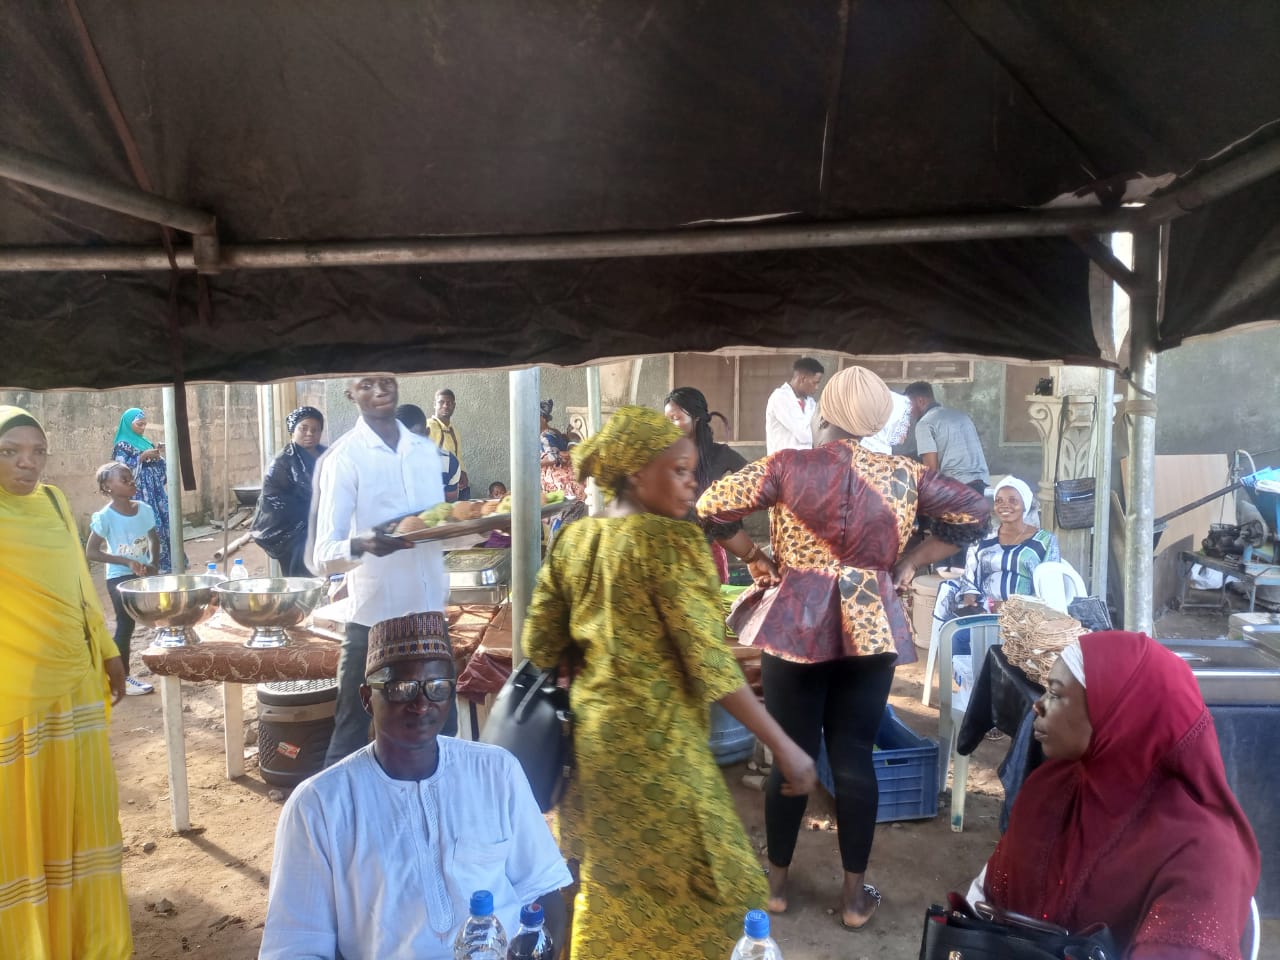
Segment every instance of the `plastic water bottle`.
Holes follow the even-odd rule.
[[[731,960],[782,960],[782,955],[777,944],[770,936],[770,920],[768,914],[760,910],[751,910],[744,917],[744,935],[738,942],[731,955]]]
[[[245,566],[242,558],[235,558],[229,577],[230,580],[242,580],[249,579],[249,574]]]
[[[512,937],[506,956],[507,960],[550,960],[553,955],[553,946],[551,938],[544,926],[544,913],[539,903],[533,903],[521,908],[519,931]]]
[[[472,894],[470,900],[470,915],[455,938],[453,950],[454,960],[505,960],[507,953],[507,937],[499,920],[493,912],[493,894],[486,890],[479,890]]]
[[[219,606],[212,620],[211,625],[220,628],[230,625],[230,620],[223,609]],[[211,561],[206,564],[206,576],[212,578],[223,579],[220,573],[216,562]]]

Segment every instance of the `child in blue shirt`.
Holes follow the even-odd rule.
[[[96,477],[100,491],[111,501],[92,516],[86,551],[87,559],[106,564],[106,586],[113,605],[116,621],[114,638],[127,672],[129,668],[130,646],[135,624],[123,606],[118,588],[121,583],[134,578],[155,575],[158,569],[154,560],[159,554],[159,541],[155,515],[150,506],[134,499],[137,489],[133,474],[127,466],[113,461],[99,467]],[[127,675],[126,695],[139,695],[152,693],[152,685]]]

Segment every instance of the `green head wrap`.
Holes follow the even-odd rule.
[[[591,476],[606,497],[611,497],[624,479],[642,469],[664,451],[683,437],[682,431],[657,411],[639,406],[627,406],[617,410],[600,431],[574,448],[573,458],[578,479],[584,481]]]

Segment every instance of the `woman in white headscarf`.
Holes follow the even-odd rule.
[[[996,529],[969,551],[961,592],[959,613],[974,612],[975,607],[995,613],[1004,601],[1015,595],[1034,595],[1034,571],[1041,562],[1060,560],[1059,545],[1054,534],[1035,523],[1035,500],[1028,485],[1017,477],[1007,476],[995,486],[993,514],[998,522]]]

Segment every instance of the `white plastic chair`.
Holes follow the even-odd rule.
[[[1034,595],[1059,612],[1067,612],[1070,602],[1076,598],[1086,596],[1087,590],[1082,577],[1070,564],[1064,561],[1047,561],[1039,564],[1033,572]]]
[[[944,788],[949,765],[953,770],[951,809],[951,830],[962,833],[969,758],[956,753],[956,741],[965,711],[953,709],[953,640],[957,630],[968,629],[974,677],[980,672],[988,650],[1001,642],[999,636],[998,617],[992,613],[957,618],[946,623],[940,632],[939,643],[941,653],[939,685],[939,769],[938,784],[940,792]]]
[[[1250,915],[1242,941],[1241,955],[1248,960],[1258,960],[1262,936],[1262,930],[1259,909],[1255,898],[1251,898],[1250,907]]]
[[[926,662],[926,669],[922,693],[922,704],[927,707],[930,703],[933,678],[937,667],[940,633],[950,614],[954,597],[962,587],[962,581],[958,579],[951,579],[940,582],[932,617],[930,640]]]

